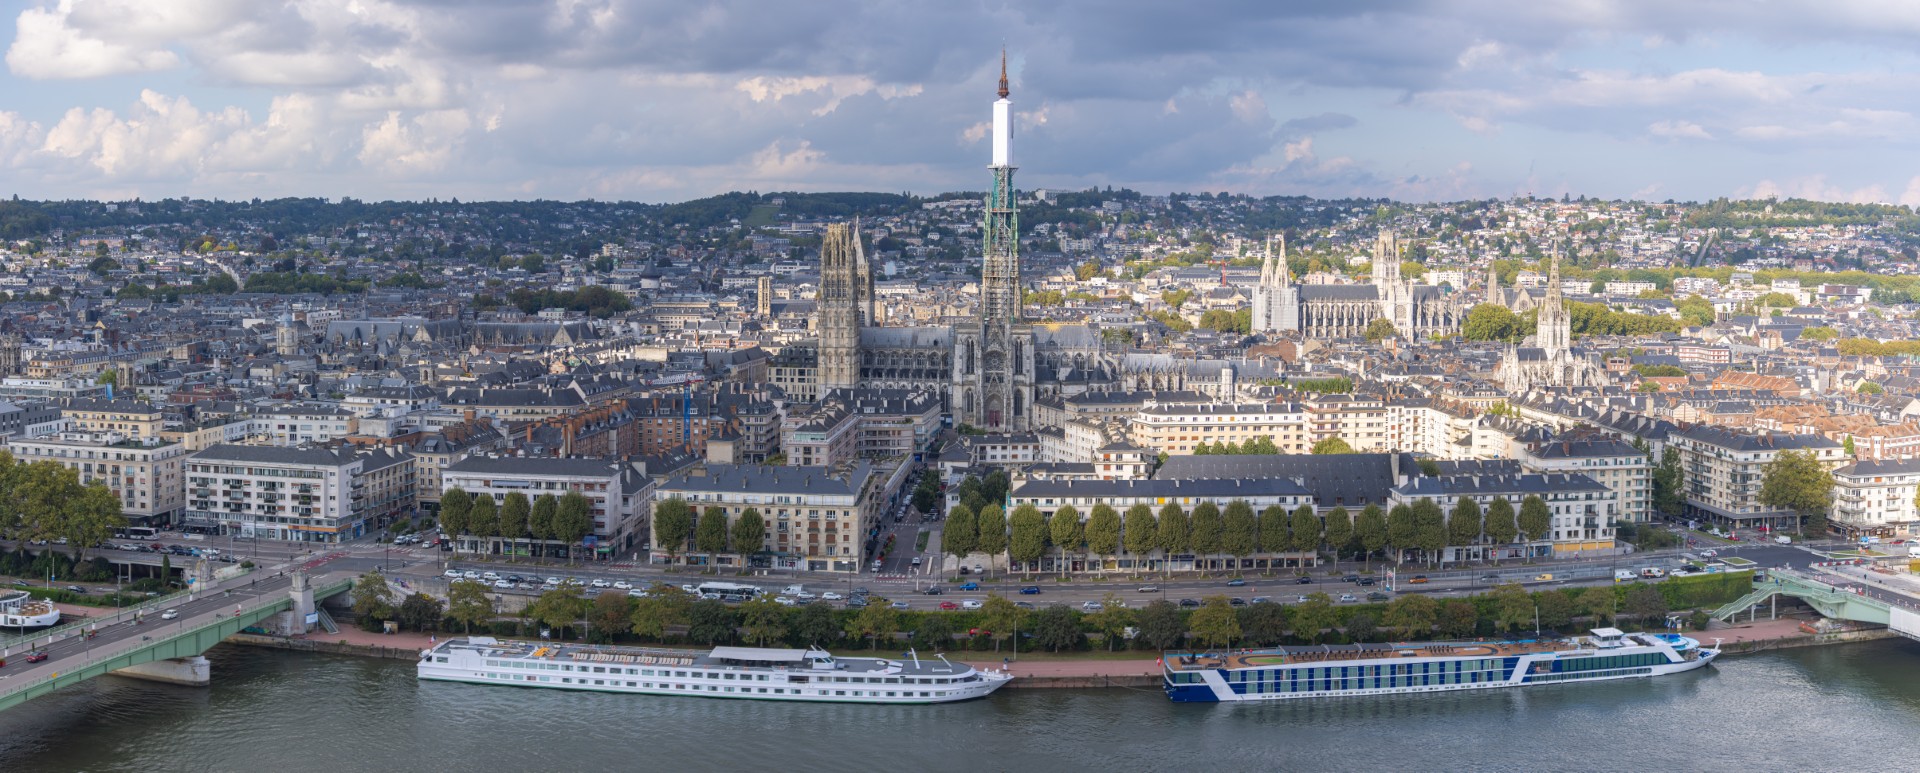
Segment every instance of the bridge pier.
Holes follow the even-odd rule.
[[[194,656],[189,658],[154,661],[117,670],[111,673],[125,677],[186,686],[206,687],[210,685],[210,661],[203,656]]]

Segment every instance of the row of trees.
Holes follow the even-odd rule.
[[[0,452],[0,534],[10,539],[39,540],[65,539],[76,557],[83,548],[100,544],[125,525],[119,496],[102,482],[83,484],[75,470],[52,462],[18,462],[10,453]]]
[[[481,582],[455,581],[446,603],[416,593],[396,603],[384,578],[376,572],[363,576],[354,591],[355,612],[370,630],[388,619],[415,630],[481,630],[526,635],[526,625],[537,624],[559,638],[571,636],[598,641],[690,642],[705,645],[744,643],[759,646],[833,646],[859,642],[875,649],[903,638],[915,646],[938,651],[954,648],[1001,649],[1017,635],[1026,646],[1058,651],[1087,648],[1095,636],[1108,648],[1168,649],[1190,641],[1209,647],[1254,646],[1345,640],[1464,638],[1543,629],[1563,629],[1582,619],[1600,625],[1620,620],[1658,622],[1674,607],[1718,603],[1720,596],[1742,592],[1736,583],[1716,583],[1714,588],[1681,588],[1674,582],[1531,592],[1517,585],[1501,586],[1484,595],[1451,600],[1411,593],[1384,604],[1338,605],[1325,593],[1313,593],[1302,604],[1282,605],[1266,602],[1236,607],[1223,597],[1213,597],[1191,612],[1161,600],[1135,610],[1110,593],[1098,611],[1084,613],[1061,604],[1031,611],[992,593],[978,612],[902,612],[878,603],[858,610],[841,610],[821,602],[791,608],[763,599],[735,606],[696,598],[668,585],[655,586],[644,599],[611,592],[590,600],[574,587],[546,592],[513,616],[503,619]]]
[[[1019,505],[1009,517],[998,504],[986,504],[977,511],[962,503],[949,512],[941,540],[944,552],[963,558],[973,553],[1006,554],[1012,562],[1030,566],[1053,548],[1064,558],[1070,553],[1108,559],[1125,553],[1143,557],[1152,553],[1242,558],[1258,553],[1356,552],[1369,557],[1382,551],[1399,561],[1411,550],[1436,561],[1447,546],[1502,545],[1545,539],[1551,526],[1551,510],[1539,496],[1527,496],[1517,511],[1507,499],[1495,499],[1485,512],[1471,499],[1460,497],[1450,514],[1429,498],[1383,510],[1370,504],[1355,517],[1344,507],[1331,508],[1323,518],[1308,504],[1291,511],[1274,504],[1256,514],[1247,502],[1235,499],[1223,509],[1210,502],[1197,505],[1190,513],[1176,504],[1164,505],[1157,514],[1145,504],[1135,504],[1123,515],[1108,504],[1095,505],[1085,519],[1074,506],[1062,506],[1049,517],[1030,504]]]
[[[558,497],[545,493],[531,500],[523,493],[511,492],[497,505],[490,495],[473,496],[458,486],[442,493],[439,514],[440,525],[445,533],[475,537],[505,539],[511,543],[510,556],[519,555],[519,544],[522,540],[557,541],[566,545],[571,556],[573,546],[578,545],[594,528],[590,500],[581,493],[570,491]]]
[[[721,553],[749,555],[763,551],[767,532],[767,522],[757,508],[747,507],[730,525],[724,508],[709,506],[695,518],[694,509],[683,500],[676,497],[655,504],[653,516],[653,539],[655,548],[668,551],[670,560],[691,550],[710,556]]]

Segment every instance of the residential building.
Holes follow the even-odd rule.
[[[252,434],[273,445],[292,446],[307,443],[322,443],[345,438],[358,432],[359,417],[347,410],[335,407],[298,405],[282,405],[268,408],[255,412],[252,419]]]
[[[1553,473],[1582,474],[1606,486],[1613,491],[1619,507],[1618,519],[1639,524],[1653,520],[1651,493],[1652,464],[1649,457],[1631,444],[1607,434],[1593,433],[1568,436],[1543,442],[1513,443],[1512,456],[1527,472],[1545,474]]]
[[[72,399],[61,404],[63,414],[75,431],[102,433],[117,433],[134,441],[161,436],[163,413],[161,409],[138,401],[123,400]]]
[[[688,550],[672,551],[688,562],[711,561],[724,565],[738,565],[759,560],[772,567],[815,571],[858,572],[861,568],[864,536],[885,505],[890,481],[896,482],[910,465],[901,465],[890,471],[860,459],[837,473],[824,467],[807,467],[713,464],[667,478],[654,492],[654,502],[677,498],[687,502],[697,515],[715,506],[726,515],[730,527],[747,508],[755,508],[765,520],[767,536],[759,558],[735,556],[687,557]],[[658,534],[651,547],[652,562],[663,563],[670,559]]]
[[[409,453],[392,447],[368,450],[334,450],[313,446],[287,447],[219,444],[194,454],[186,460],[187,508],[182,522],[191,527],[209,528],[246,537],[332,543],[359,537],[401,515],[414,511],[417,492],[414,482],[414,463]]]
[[[1446,561],[1472,561],[1570,556],[1615,549],[1613,522],[1622,516],[1614,490],[1582,474],[1551,474],[1419,476],[1391,489],[1392,503],[1410,505],[1422,499],[1430,500],[1449,515],[1462,497],[1474,501],[1483,513],[1497,499],[1506,499],[1518,514],[1528,496],[1538,496],[1550,510],[1550,528],[1542,538],[1528,542],[1523,536],[1510,545],[1480,544],[1447,547],[1439,558]]]
[[[1820,435],[1771,433],[1749,434],[1711,425],[1702,425],[1668,435],[1668,445],[1680,453],[1687,518],[1739,529],[1798,529],[1800,521],[1798,513],[1762,504],[1760,497],[1766,467],[1784,450],[1806,451],[1830,470],[1846,463],[1842,445]]]
[[[74,470],[83,484],[103,483],[120,498],[123,515],[131,525],[151,526],[172,523],[185,507],[183,472],[184,462],[190,451],[180,444],[156,439],[135,440],[119,433],[81,432],[62,432],[58,436],[41,438],[14,438],[6,447],[20,463],[51,462]]]
[[[543,495],[563,496],[577,492],[588,499],[594,528],[579,546],[566,545],[554,540],[540,542],[525,540],[515,543],[495,538],[457,540],[455,549],[492,554],[518,549],[552,554],[555,548],[585,547],[602,560],[638,546],[644,539],[647,519],[651,512],[648,494],[653,482],[627,463],[616,460],[577,458],[521,457],[470,455],[445,467],[440,473],[444,489],[459,488],[474,496],[490,496],[501,506],[509,493],[520,492],[533,501]]]
[[[1916,494],[1920,492],[1920,459],[1864,460],[1851,463],[1834,470],[1832,525],[1846,536],[1913,537],[1920,534],[1920,513],[1916,512]]]

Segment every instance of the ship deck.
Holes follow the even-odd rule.
[[[1303,646],[1221,653],[1192,654],[1168,657],[1167,665],[1170,670],[1185,671],[1246,668],[1311,663],[1388,660],[1402,658],[1488,658],[1571,651],[1579,648],[1565,640],[1527,640],[1522,641],[1448,642]]]
[[[464,650],[491,658],[631,666],[678,666],[717,669],[747,668],[811,672],[817,670],[800,663],[799,658],[758,661],[714,657],[713,652],[628,646],[538,642],[500,639],[489,640],[456,638],[441,643],[435,649],[442,652]],[[952,664],[937,658],[922,661],[873,658],[842,658],[835,656],[835,673],[870,673],[932,676],[965,674],[973,669],[965,664]],[[752,648],[721,648],[729,652],[753,652]],[[804,651],[761,650],[770,653],[799,653]]]

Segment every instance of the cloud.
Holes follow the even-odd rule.
[[[1712,135],[1698,124],[1687,121],[1658,121],[1647,126],[1648,133],[1658,137],[1672,138],[1709,140],[1713,139]]]
[[[172,68],[180,64],[180,59],[173,51],[97,36],[75,17],[75,0],[63,0],[55,7],[26,8],[16,19],[16,35],[5,56],[11,73],[33,79],[80,79]]]

